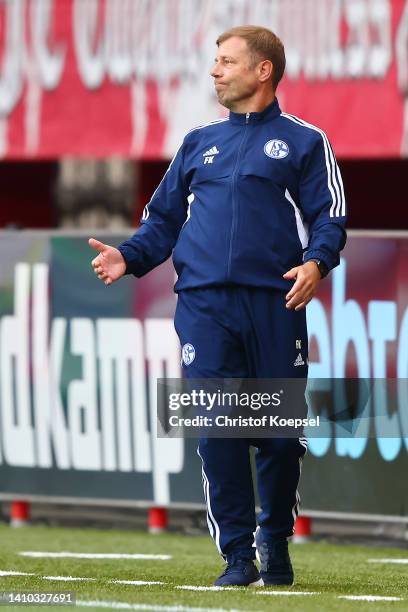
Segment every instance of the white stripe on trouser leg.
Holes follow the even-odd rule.
[[[202,474],[205,481],[205,494],[207,509],[207,524],[209,520],[215,528],[215,536],[211,534],[215,542],[218,550],[223,557],[224,555],[220,546],[220,531],[219,526],[213,514],[211,506],[210,492],[210,488],[209,481],[206,475],[204,468],[204,462],[202,456],[197,448],[197,452],[201,459],[202,463]],[[211,533],[211,528],[209,532]]]
[[[295,528],[296,520],[298,515],[299,507],[301,499],[300,500],[300,495],[297,487],[296,491],[295,496],[296,501],[292,509],[292,514],[294,523],[293,524],[293,533],[295,532]],[[299,457],[299,473],[298,486],[300,481],[302,466],[302,457]]]
[[[307,452],[308,444],[307,438],[301,437],[300,439],[299,437],[299,442],[305,449]]]
[[[214,538],[215,534],[215,530],[213,524],[212,524],[207,510],[206,514],[206,518],[209,531],[212,538]],[[202,471],[202,479],[204,494],[206,505],[206,509],[207,507],[207,484],[208,484],[205,476],[203,470]]]
[[[203,468],[203,461],[202,464],[202,483],[206,507],[207,509],[207,486],[208,482],[205,474]],[[214,540],[215,533],[215,529],[214,526],[211,521],[207,510],[206,517],[208,528],[211,536]],[[197,448],[197,453],[200,457],[199,453]]]

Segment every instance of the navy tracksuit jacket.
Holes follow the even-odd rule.
[[[345,201],[342,181],[332,148],[324,132],[300,119],[281,111],[277,99],[261,113],[239,114],[231,112],[228,117],[194,129],[188,133],[143,214],[141,226],[133,237],[118,246],[127,264],[127,272],[140,277],[167,259],[172,254],[178,277],[175,289],[179,294],[175,324],[181,343],[189,351],[182,351],[185,375],[192,378],[255,377],[307,377],[307,336],[305,312],[285,309],[285,295],[294,282],[283,279],[284,272],[310,259],[320,259],[330,270],[339,263],[339,254],[345,243]],[[203,462],[203,481],[209,529],[222,555],[239,552],[252,558],[255,523],[254,498],[248,446],[257,446],[256,462],[261,511],[258,521],[268,538],[292,536],[299,499],[297,491],[301,462],[306,446],[305,439],[200,439],[199,452]]]

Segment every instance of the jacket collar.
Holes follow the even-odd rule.
[[[229,116],[230,122],[236,124],[251,124],[273,119],[278,116],[279,116],[281,112],[277,98],[275,98],[273,102],[260,112],[242,113],[237,113],[230,111]]]

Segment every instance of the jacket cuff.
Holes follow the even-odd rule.
[[[125,274],[135,274],[136,272],[138,262],[135,256],[135,250],[125,245],[119,245],[117,248],[120,252],[125,260],[126,266]]]
[[[332,261],[334,260],[326,253],[319,250],[308,250],[304,255],[303,261],[304,263],[312,259],[317,259],[322,261],[330,272],[338,263]]]

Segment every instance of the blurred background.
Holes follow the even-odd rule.
[[[344,438],[331,426],[325,438],[311,439],[301,485],[302,519],[298,524],[298,538],[321,534],[407,539],[408,518],[408,419],[407,415],[408,333],[408,0],[0,0],[0,500],[3,520],[19,524],[28,520],[67,524],[110,524],[200,530],[206,526],[195,440],[162,440],[155,436],[156,379],[163,375],[179,377],[179,348],[172,322],[175,304],[172,265],[168,262],[143,279],[126,278],[108,290],[92,275],[89,235],[117,245],[138,226],[141,213],[188,129],[226,114],[215,98],[210,73],[217,35],[236,24],[259,24],[274,30],[285,43],[288,70],[277,92],[281,108],[323,128],[330,139],[341,167],[348,205],[350,237],[340,265],[324,283],[308,309],[311,378],[400,379],[393,392],[385,387],[368,401],[368,415],[382,414],[381,426],[369,419],[357,438]]]

